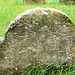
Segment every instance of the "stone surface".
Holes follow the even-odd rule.
[[[45,4],[45,0],[23,0],[24,3],[38,3]]]
[[[59,0],[61,4],[62,3],[67,3],[65,4],[70,3],[75,3],[75,0]]]
[[[24,12],[16,17],[10,24],[5,33],[5,37],[1,39],[3,39],[0,43],[0,72],[3,71],[8,68],[12,69],[13,68],[23,68],[27,65],[33,63],[36,58],[37,63],[42,62],[43,64],[47,64],[47,65],[51,63],[56,62],[57,65],[59,59],[61,58],[61,63],[63,64],[65,63],[69,65],[74,64],[75,64],[75,26],[71,19],[64,13],[58,10],[49,8],[35,8]]]

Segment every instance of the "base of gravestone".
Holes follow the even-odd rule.
[[[75,4],[75,0],[59,0],[60,3],[71,4]]]
[[[24,3],[36,3],[45,4],[45,0],[23,0]]]

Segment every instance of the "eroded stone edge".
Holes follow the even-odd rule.
[[[12,22],[11,20],[11,22],[7,28],[5,33],[4,36],[4,41],[6,37],[6,35],[11,26],[11,24],[15,23],[17,20],[21,19],[21,16],[24,16],[30,14],[31,12],[35,12],[37,10],[42,10],[40,11],[45,10],[53,11],[54,13],[54,11],[60,13],[64,15],[71,20],[71,23],[75,25],[71,18],[66,14],[63,12],[59,10],[51,8],[44,8],[38,7],[36,8],[35,8],[25,11],[17,16]]]

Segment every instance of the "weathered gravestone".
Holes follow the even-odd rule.
[[[4,69],[11,68],[9,69],[16,68],[23,68],[27,65],[31,63],[36,59],[36,60],[38,63],[41,62],[44,64],[48,64],[47,65],[51,63],[56,62],[56,65],[58,61],[61,57],[61,63],[63,64],[65,63],[69,65],[74,64],[75,64],[75,32],[75,26],[71,19],[64,13],[58,10],[49,8],[35,8],[24,12],[15,18],[15,20],[11,22],[5,33],[5,37],[3,38],[1,38],[0,45],[0,71],[4,71]]]
[[[38,3],[45,4],[45,0],[23,0],[24,3]]]
[[[70,3],[75,3],[75,0],[59,0],[61,4],[62,3],[67,3],[65,4]]]

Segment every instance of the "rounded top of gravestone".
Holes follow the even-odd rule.
[[[28,22],[29,21],[30,22],[30,19],[32,19],[33,18],[33,20],[36,19],[37,21],[38,19],[43,20],[45,18],[45,23],[47,21],[46,18],[49,18],[49,21],[51,21],[54,20],[54,24],[61,24],[61,25],[64,24],[64,21],[66,26],[70,26],[70,24],[73,24],[74,25],[74,23],[72,21],[71,18],[67,15],[64,12],[60,11],[61,10],[53,9],[53,8],[40,8],[39,6],[38,8],[31,9],[24,12],[17,16],[13,21],[10,23],[5,33],[5,37],[7,33],[9,30],[13,29],[16,25],[19,25],[20,23],[25,25],[26,20]],[[59,22],[60,20],[62,23]],[[35,23],[36,21],[33,21]],[[56,21],[56,20],[58,20]],[[32,21],[32,20],[31,20]],[[40,21],[39,21],[40,22]],[[58,22],[57,22],[58,21]],[[32,22],[31,22],[32,23]],[[59,22],[59,23],[58,22]],[[37,23],[36,24],[37,24]]]

